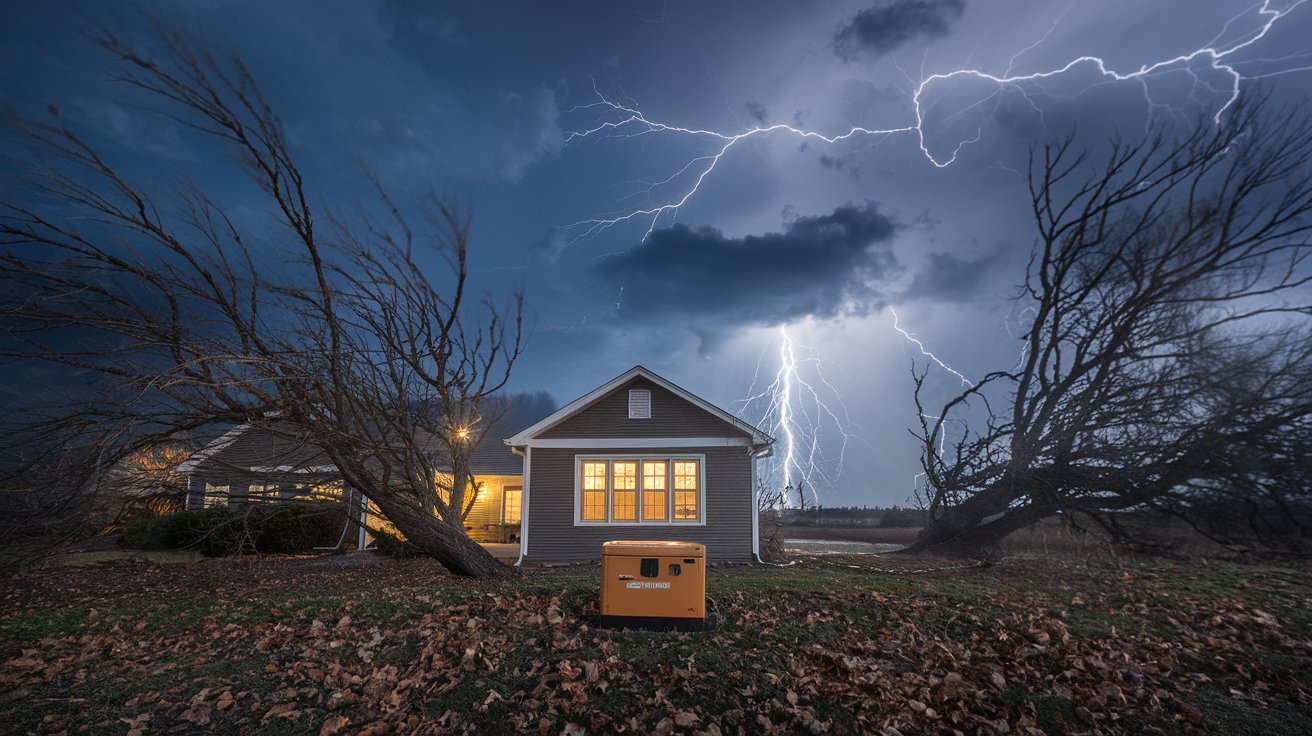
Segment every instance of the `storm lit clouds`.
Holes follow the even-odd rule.
[[[855,61],[863,56],[878,57],[912,41],[929,41],[945,36],[951,31],[953,23],[960,19],[965,9],[965,0],[884,0],[858,12],[835,34],[833,42],[836,55],[848,61]]]
[[[194,179],[241,212],[244,201],[227,151],[193,142],[104,75],[103,59],[77,35],[88,17],[138,39],[150,33],[144,18],[152,16],[245,61],[281,118],[304,166],[316,206],[350,208],[373,194],[357,175],[364,162],[399,197],[455,193],[475,210],[471,262],[477,289],[498,298],[524,284],[533,332],[512,387],[568,400],[639,362],[727,407],[742,399],[759,371],[768,376],[778,352],[778,325],[786,324],[841,376],[845,408],[861,431],[824,503],[902,503],[917,462],[906,428],[915,423],[908,368],[919,353],[890,328],[889,304],[924,344],[969,375],[1014,362],[1005,297],[1020,280],[1034,234],[1024,176],[1030,149],[1074,133],[1080,146],[1097,146],[1111,135],[1140,136],[1152,120],[1188,124],[1217,110],[1228,90],[1226,76],[1197,64],[1138,83],[1110,83],[1089,65],[1022,89],[962,78],[932,85],[915,108],[911,95],[924,77],[970,67],[998,74],[1059,68],[1077,54],[1100,54],[1115,68],[1130,71],[1210,42],[1230,23],[1222,42],[1239,40],[1259,22],[1252,0],[1122,0],[1069,4],[1022,0],[1001,5],[960,0],[766,0],[750,5],[707,3],[466,4],[433,8],[387,2],[177,4],[148,0],[139,14],[96,2],[13,1],[0,34],[0,104],[46,120],[48,105],[132,162],[132,172],[162,183]],[[578,241],[560,234],[566,225],[675,201],[687,189],[676,175],[689,161],[716,154],[723,142],[711,135],[613,135],[566,144],[560,131],[589,118],[595,88],[670,124],[732,133],[781,122],[836,134],[856,125],[885,129],[913,125],[923,111],[925,130],[829,144],[778,134],[733,147],[683,207],[655,224],[635,218]],[[1234,59],[1245,71],[1269,76],[1309,49],[1311,5],[1298,8],[1262,42]],[[1280,100],[1303,98],[1312,73],[1290,73],[1265,78],[1262,88]],[[953,388],[954,378],[930,374],[928,388]],[[0,156],[13,155],[14,141],[0,140]]]
[[[624,285],[617,315],[622,321],[644,323],[685,322],[704,330],[779,324],[809,316],[824,319],[879,308],[882,288],[900,270],[890,246],[899,226],[869,201],[862,205],[846,204],[825,215],[796,218],[779,232],[733,238],[709,226],[694,228],[681,224],[655,231],[633,248],[602,259],[594,270],[600,277]]]

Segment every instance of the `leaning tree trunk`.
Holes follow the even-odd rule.
[[[956,556],[988,556],[997,552],[1003,539],[1012,533],[1035,523],[1052,512],[1034,503],[1012,508],[1011,503],[1016,496],[1003,487],[995,487],[968,498],[960,505],[949,507],[939,516],[930,520],[913,543],[901,551],[909,553],[932,553]]]
[[[344,479],[378,507],[382,513],[405,537],[407,542],[420,552],[435,559],[451,572],[462,577],[487,578],[507,577],[515,573],[514,569],[499,562],[480,545],[469,537],[461,524],[453,525],[440,518],[432,508],[424,508],[409,495],[390,485],[390,474],[384,471],[380,482],[376,468],[371,468],[365,463],[350,462],[346,456],[330,455],[344,474]]]
[[[463,528],[448,524],[431,511],[422,510],[407,502],[384,494],[376,494],[369,498],[377,505],[384,515],[405,537],[408,543],[424,554],[434,558],[455,575],[474,578],[508,577],[514,573],[514,568],[501,563],[479,544],[471,539]]]

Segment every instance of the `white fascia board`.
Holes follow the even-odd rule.
[[[523,457],[523,468],[521,496],[520,543],[519,557],[514,564],[517,567],[521,566],[527,553],[527,549],[529,529],[529,499],[531,491],[531,447],[527,447],[521,452],[513,447],[512,450]]]
[[[721,437],[701,438],[678,437],[676,438],[557,438],[528,440],[516,446],[546,448],[597,449],[724,447],[736,446],[747,447],[752,445],[752,440],[748,438],[731,438]]]
[[[751,507],[752,519],[752,542],[753,554],[760,562],[760,541],[759,530],[760,502],[759,495],[760,491],[756,471],[756,460],[759,453],[749,449],[749,461],[751,469],[752,501]]]
[[[177,473],[189,473],[194,472],[199,464],[225,449],[239,438],[243,434],[253,426],[247,422],[235,427],[216,439],[212,441],[203,448],[192,455],[185,461],[178,466]]]
[[[752,444],[765,445],[773,443],[773,439],[756,428],[645,368],[638,365],[563,407],[559,410],[504,441],[509,446],[527,446],[534,436],[586,408],[635,377],[642,376],[752,436]]]

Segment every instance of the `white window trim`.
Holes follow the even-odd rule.
[[[707,518],[706,495],[706,459],[704,454],[661,453],[657,454],[588,454],[575,456],[574,489],[573,503],[574,511],[574,527],[687,527],[706,526]],[[680,460],[696,460],[698,464],[698,502],[699,518],[694,521],[679,521],[673,519],[674,490],[673,485],[673,463]],[[643,487],[641,461],[668,461],[666,492],[667,496],[667,519],[654,521],[641,521]],[[582,519],[582,464],[589,461],[607,461],[606,521],[586,521]],[[610,519],[613,509],[612,495],[614,491],[612,463],[618,461],[638,462],[637,480],[636,521],[614,521]]]

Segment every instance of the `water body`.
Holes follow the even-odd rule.
[[[783,543],[786,550],[798,551],[816,554],[875,554],[891,552],[901,549],[905,545],[872,543],[841,540],[787,539]]]

